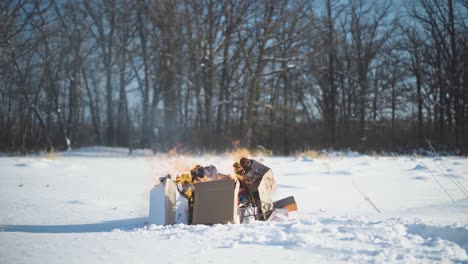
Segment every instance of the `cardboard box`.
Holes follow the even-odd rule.
[[[150,191],[149,222],[150,224],[163,225],[184,224],[188,224],[188,215],[189,211],[188,200],[179,194],[176,183],[171,180],[172,179],[164,179]]]
[[[276,182],[272,170],[268,167],[254,160],[253,159],[249,170],[244,177],[249,179],[252,182],[249,186],[249,190],[252,195],[256,201],[255,206],[259,208],[260,213],[257,218],[257,220],[267,220],[269,217],[273,209],[272,195],[276,189]]]
[[[220,180],[205,182],[199,182],[195,184],[193,216],[192,224],[205,224],[232,223],[239,224],[238,207],[238,201],[239,181],[229,180]]]

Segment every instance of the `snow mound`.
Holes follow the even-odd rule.
[[[412,169],[408,170],[411,171],[423,171],[428,170],[427,167],[426,167],[422,165],[419,164],[417,165]]]
[[[429,177],[423,176],[414,176],[416,177],[412,177],[412,179],[425,181],[429,180]]]
[[[420,236],[429,241],[433,240],[437,238],[450,241],[456,244],[468,252],[468,229],[461,227],[455,227],[447,226],[443,227],[431,226],[424,224],[410,224],[406,225],[408,233]]]
[[[370,162],[366,161],[365,162],[361,162],[356,165],[363,166],[372,166],[376,165]]]
[[[328,171],[324,173],[334,175],[338,175],[349,176],[354,175],[356,174],[352,171],[348,170],[339,170],[335,171],[331,170],[332,171]]]
[[[243,250],[259,247],[276,247],[292,250],[296,252],[307,252],[322,255],[332,261],[373,262],[387,263],[392,262],[432,261],[449,260],[457,262],[468,261],[468,257],[464,249],[468,238],[466,229],[445,227],[440,229],[428,226],[415,224],[406,224],[400,220],[371,221],[358,218],[344,218],[340,217],[320,218],[314,219],[299,219],[294,221],[281,223],[256,222],[252,224],[242,225],[221,225],[207,226],[203,225],[191,226],[184,225],[166,226],[152,226],[141,228],[140,231],[149,229],[151,237],[156,237],[161,240],[190,241],[197,241],[196,245],[203,245],[216,244],[218,248],[238,248]]]
[[[299,161],[304,162],[314,162],[314,159],[306,156],[300,156],[296,159]]]
[[[32,168],[39,169],[43,168],[47,168],[51,167],[51,163],[46,161],[28,161],[26,162],[15,164],[16,167],[21,167]]]

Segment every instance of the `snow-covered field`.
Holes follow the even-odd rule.
[[[149,203],[149,192],[159,177],[169,172],[182,171],[196,164],[215,165],[221,173],[232,173],[232,164],[236,160],[231,156],[153,156],[147,151],[136,151],[129,157],[125,149],[88,148],[51,156],[0,157],[0,263],[269,263],[339,263],[343,262],[364,263],[400,263],[443,262],[468,263],[468,157],[374,157],[362,155],[333,153],[325,157],[313,159],[306,157],[269,157],[256,159],[273,169],[279,187],[275,195],[276,200],[291,195],[296,198],[299,209],[287,222],[258,222],[242,225],[189,226],[185,225],[165,226],[146,225]]]

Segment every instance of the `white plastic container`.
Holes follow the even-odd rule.
[[[149,219],[149,224],[162,225],[184,224],[188,224],[188,218],[189,208],[187,199],[178,193],[176,183],[167,178],[162,180],[162,182],[155,186],[150,192]]]

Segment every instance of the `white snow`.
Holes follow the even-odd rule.
[[[25,157],[0,156],[0,263],[272,263],[304,262],[309,263],[435,263],[446,262],[461,263],[468,262],[468,199],[463,191],[468,187],[468,157],[426,157],[398,156],[374,157],[352,153],[329,153],[322,158],[297,157],[253,157],[272,168],[277,180],[278,189],[273,198],[280,199],[293,194],[298,204],[299,211],[291,215],[288,222],[257,222],[241,225],[184,225],[164,226],[148,225],[149,193],[160,177],[167,173],[182,172],[196,164],[216,166],[221,173],[232,173],[232,156],[183,156],[154,155],[148,150],[134,150],[129,157],[127,149],[93,147],[65,152],[50,156],[45,154]],[[377,213],[371,202],[382,212]],[[441,187],[445,188],[453,201]]]

